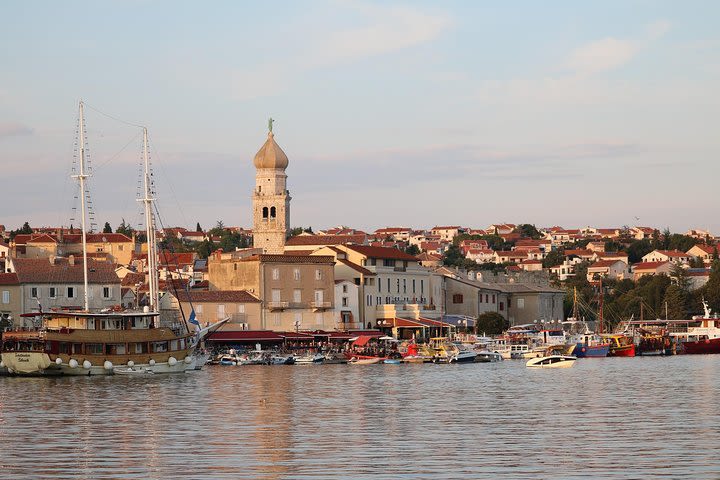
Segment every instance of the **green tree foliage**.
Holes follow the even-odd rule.
[[[704,268],[705,266],[703,258],[698,256],[699,257],[693,257],[690,259],[689,266],[692,268]]]
[[[458,246],[454,244],[450,244],[445,252],[443,261],[444,265],[450,266],[454,266],[459,267],[465,259],[460,250]]]
[[[543,260],[542,263],[543,268],[550,268],[555,266],[560,265],[564,262],[565,257],[563,249],[558,250],[553,250],[549,252]]]
[[[405,253],[409,254],[414,256],[420,254],[420,250],[417,245],[413,244],[405,248]]]
[[[715,312],[720,312],[720,260],[715,260],[712,265],[709,279],[705,286],[701,289],[701,294],[709,304],[710,308]]]
[[[116,228],[115,232],[118,233],[123,234],[130,238],[132,238],[133,230],[131,226],[125,222],[124,218],[122,218],[121,224]]]
[[[102,233],[114,233],[112,232],[112,228],[109,223],[110,222],[105,222],[104,227]]]
[[[516,232],[520,233],[521,237],[527,237],[533,239],[538,239],[542,238],[542,236],[535,226],[530,224],[521,224],[516,227]]]
[[[476,334],[495,335],[502,333],[510,328],[510,323],[500,314],[496,312],[486,312],[477,316],[476,325]]]
[[[669,235],[667,245],[669,250],[678,250],[683,252],[687,252],[689,250],[695,245],[699,243],[698,239],[696,239],[687,235],[677,234]]]
[[[609,240],[605,242],[605,251],[608,252],[617,252],[622,251],[625,249],[625,245],[619,242],[617,242],[613,240]]]
[[[221,236],[220,243],[220,247],[225,251],[233,251],[237,248],[247,248],[248,246],[247,238],[243,236],[238,233],[234,233],[224,229],[224,232]]]
[[[636,263],[642,260],[642,257],[653,251],[654,249],[649,239],[644,239],[642,240],[636,240],[632,242],[627,249],[630,264]]]
[[[198,242],[198,244],[195,248],[196,253],[198,254],[199,258],[205,259],[209,257],[212,252],[215,251],[217,247],[211,242],[207,240],[203,240],[202,242]]]

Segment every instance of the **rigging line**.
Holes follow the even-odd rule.
[[[86,102],[84,102],[84,106],[106,117],[124,124],[130,126],[138,128],[144,128],[144,126],[132,123],[118,118],[108,114],[90,105]]]
[[[99,165],[95,167],[94,168],[95,171],[99,170],[113,160],[119,156],[131,143],[135,142],[138,137],[139,137],[141,132],[138,132],[135,136],[130,139],[120,150],[106,160],[106,161]]]
[[[170,274],[170,283],[173,289],[175,297],[178,299],[178,304],[180,307],[180,311],[183,319],[183,323],[187,326],[187,321],[185,313],[180,301],[177,289],[177,285],[175,283],[171,272],[167,272]],[[178,254],[172,251],[172,244],[166,242],[166,248],[163,249],[162,253],[167,267],[169,267],[169,263],[167,257],[167,253],[169,249],[171,253]],[[164,232],[165,228],[156,203],[153,204],[153,205],[158,223]],[[189,287],[190,282],[188,280],[187,289],[188,299],[190,298]],[[178,272],[178,278],[181,282],[180,272]],[[177,255],[176,258],[177,261]]]
[[[182,208],[178,200],[178,198],[174,189],[171,182],[168,181],[167,184],[175,202],[177,206],[177,208],[181,215],[185,225],[189,225],[189,224]],[[168,179],[170,178],[166,170],[165,171],[164,163],[160,157],[159,153],[157,149],[153,148],[154,157],[157,159],[163,174],[164,178]]]

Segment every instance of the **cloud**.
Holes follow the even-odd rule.
[[[388,54],[430,42],[452,25],[452,18],[445,13],[425,11],[412,7],[400,6],[371,5],[360,2],[344,2],[339,4],[355,14],[351,20],[362,25],[316,33],[303,44],[293,46],[293,54],[284,58],[274,58],[272,64],[260,64],[249,70],[233,70],[230,74],[233,84],[231,97],[236,100],[246,100],[282,94],[291,86],[292,80],[301,77],[308,71],[319,68],[326,68],[366,58]]]
[[[616,69],[628,63],[652,43],[667,33],[670,28],[670,23],[664,20],[648,25],[643,33],[638,38],[622,39],[610,37],[595,41],[575,49],[570,55],[565,65],[577,74],[584,75],[590,75]]]
[[[34,133],[34,129],[30,127],[17,123],[0,123],[0,138],[7,137],[18,136],[31,135]]]

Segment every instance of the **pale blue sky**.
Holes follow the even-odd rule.
[[[67,175],[71,166],[78,99],[112,116],[150,128],[161,209],[166,224],[210,227],[220,218],[228,225],[250,226],[250,195],[254,179],[252,157],[265,140],[267,117],[275,118],[276,139],[290,158],[291,224],[320,228],[344,224],[368,230],[390,225],[429,227],[439,223],[481,227],[493,222],[528,222],[543,226],[618,226],[637,223],[680,230],[709,227],[720,234],[718,211],[720,75],[720,2],[641,1],[385,2],[358,1],[190,2],[134,1],[4,2],[0,32],[0,144],[4,199],[0,204],[0,222],[13,229],[26,220],[37,226],[70,223],[73,186]],[[134,199],[140,150],[139,130],[87,109],[86,121],[95,173],[91,183],[98,223],[141,222]]]

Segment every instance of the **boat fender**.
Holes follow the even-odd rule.
[[[113,369],[113,365],[112,362],[106,360],[103,365],[104,369],[107,370],[111,370]]]
[[[582,352],[586,352],[586,348],[584,346],[581,350]]]
[[[2,361],[0,361],[0,368],[4,368],[5,366],[4,362]]]
[[[150,366],[154,366],[156,363],[154,359],[150,359],[148,363],[149,363]]]
[[[62,360],[59,356],[58,358],[56,358],[55,362],[57,365],[61,365],[62,364]]]
[[[184,363],[186,364],[190,364],[192,362],[192,358],[190,356],[186,356],[184,359]]]
[[[134,367],[135,364],[134,361],[130,360],[127,362],[127,366],[131,368]]]
[[[73,368],[73,369],[78,367],[78,363],[77,360],[73,359],[70,359],[69,364],[70,367]]]
[[[83,367],[84,368],[89,370],[92,366],[91,362],[87,360],[85,360],[82,365]]]
[[[169,357],[168,361],[168,365],[173,366],[177,364],[177,359],[174,357]]]

